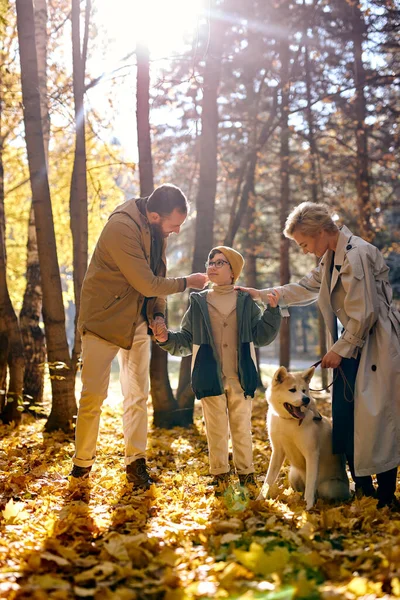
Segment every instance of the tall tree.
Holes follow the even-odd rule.
[[[27,261],[26,278],[27,282],[20,314],[20,323],[25,355],[24,396],[32,404],[37,404],[41,402],[43,397],[44,375],[44,366],[46,357],[45,336],[39,323],[42,315],[42,292],[39,259],[36,235],[34,211],[32,203],[29,217],[27,251]],[[48,152],[50,137],[50,118],[48,106],[47,83],[47,0],[35,0],[35,37],[38,65],[38,75],[43,134],[46,162],[48,166]]]
[[[211,10],[208,24],[209,30],[209,43],[204,64],[203,87],[203,95],[201,107],[200,164],[200,168],[196,206],[195,239],[192,266],[192,272],[203,271],[208,253],[213,246],[214,232],[215,201],[217,188],[218,146],[218,127],[219,123],[218,106],[218,91],[220,82],[224,39],[226,24],[220,9],[216,10],[219,3],[215,0],[211,4]],[[183,425],[192,423],[193,419],[194,396],[190,388],[190,357],[185,357],[181,363],[178,390],[178,403],[184,417]]]
[[[52,410],[46,425],[48,431],[58,429],[71,430],[73,417],[76,413],[76,403],[74,395],[74,375],[69,354],[65,326],[65,320],[60,275],[58,262],[50,193],[43,137],[35,40],[34,12],[32,0],[16,0],[18,37],[20,54],[22,93],[24,110],[25,135],[27,150],[39,255],[42,276],[43,298],[43,309],[52,391]]]
[[[137,93],[136,97],[137,111],[137,126],[139,161],[140,191],[141,197],[149,196],[154,188],[152,154],[151,148],[150,113],[149,101],[150,97],[150,64],[148,47],[143,43],[138,43],[136,48],[137,66]],[[157,343],[152,340],[150,368],[151,393],[154,412],[154,426],[159,427],[172,427],[175,423],[175,415],[173,411],[177,409],[177,404],[172,391],[168,374],[168,354],[159,347]]]
[[[315,133],[314,117],[312,103],[312,90],[313,86],[310,59],[308,28],[305,33],[304,54],[304,73],[306,85],[306,95],[307,101],[306,116],[308,127],[308,136],[311,172],[311,197],[313,202],[318,202],[319,198],[318,181],[319,181],[317,160],[318,156],[318,151]],[[319,308],[317,308],[318,314],[318,325],[320,354],[321,358],[326,354],[327,350],[326,328],[322,314]],[[322,369],[322,387],[325,388],[328,386],[328,373],[326,369]],[[318,265],[319,260],[315,261]]]
[[[4,174],[3,161],[2,122],[2,99],[0,90],[0,324],[0,338],[1,342],[0,351],[7,360],[9,377],[8,388],[6,392],[5,368],[0,375],[1,391],[7,393],[2,393],[0,397],[0,418],[4,423],[19,422],[21,418],[20,410],[22,402],[24,363],[23,346],[17,316],[12,305],[8,289],[6,274],[5,216],[4,209]]]
[[[72,368],[75,375],[81,348],[81,341],[77,326],[80,304],[80,297],[82,285],[88,262],[88,210],[87,187],[86,152],[85,121],[84,97],[85,89],[85,70],[87,54],[89,23],[91,8],[91,0],[86,0],[85,23],[82,48],[81,49],[80,0],[72,0],[71,18],[73,71],[73,85],[75,128],[75,151],[70,192],[70,220],[73,242],[73,268],[75,311],[75,328],[74,345],[72,355]]]
[[[284,37],[281,41],[279,54],[281,79],[280,83],[281,97],[280,110],[281,108],[280,135],[280,228],[283,233],[286,220],[289,210],[290,193],[289,178],[289,141],[290,133],[288,120],[289,116],[290,82],[289,76],[290,58],[290,49],[288,37]],[[280,285],[284,285],[290,281],[289,251],[289,241],[281,232],[280,250]],[[280,365],[289,368],[290,356],[290,327],[287,319],[282,322],[280,330]]]
[[[355,127],[357,158],[357,172],[356,183],[361,235],[368,240],[372,240],[373,236],[371,222],[370,183],[369,168],[368,145],[368,133],[366,119],[366,100],[365,95],[366,75],[363,60],[363,43],[366,32],[366,25],[360,9],[360,5],[356,2],[350,2],[351,18],[351,27],[353,47],[354,61],[355,105],[356,122]]]

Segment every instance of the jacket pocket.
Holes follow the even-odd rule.
[[[115,294],[107,300],[107,302],[103,305],[103,309],[107,309],[114,305],[116,303],[121,299],[125,297],[129,292],[131,288],[128,286],[129,287],[124,287],[121,291]]]
[[[251,355],[250,344],[249,342],[243,342],[241,345],[239,369],[239,373],[241,374],[241,384],[245,394],[253,397],[257,388],[258,380],[258,374]]]
[[[192,372],[192,389],[198,399],[211,396],[221,395],[223,391],[218,373],[218,365],[215,359],[211,345],[207,344],[201,344],[198,350]]]

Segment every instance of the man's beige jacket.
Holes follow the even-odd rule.
[[[186,284],[185,278],[166,278],[166,243],[164,239],[161,260],[155,276],[150,267],[151,231],[146,217],[140,213],[135,200],[132,199],[117,207],[111,215],[100,236],[96,246],[82,286],[80,311],[78,325],[80,333],[90,332],[124,349],[129,349],[132,344],[137,321],[140,315],[145,297],[150,299],[147,304],[147,316],[150,321],[155,313],[165,313],[165,300],[163,296],[184,291]]]

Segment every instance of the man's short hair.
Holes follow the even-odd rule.
[[[148,198],[147,203],[147,208],[148,212],[154,212],[163,217],[170,215],[175,209],[180,213],[185,215],[188,213],[189,205],[186,197],[180,188],[172,184],[163,184],[155,189]]]

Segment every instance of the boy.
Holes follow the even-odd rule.
[[[161,347],[172,354],[184,356],[192,354],[192,387],[196,397],[202,401],[209,452],[210,473],[214,476],[213,485],[223,487],[229,480],[228,439],[231,434],[234,463],[241,485],[255,485],[252,447],[251,418],[252,403],[258,380],[254,347],[270,344],[278,333],[281,317],[274,295],[267,296],[270,306],[263,312],[247,293],[234,289],[234,284],[240,275],[244,264],[244,259],[240,253],[229,247],[217,246],[210,251],[206,267],[208,276],[213,285],[211,289],[191,294],[189,307],[183,318],[179,332],[169,332],[164,324],[154,324],[153,332]]]

